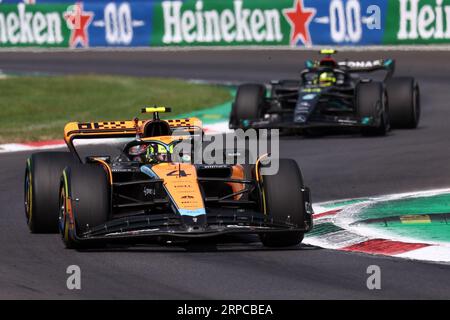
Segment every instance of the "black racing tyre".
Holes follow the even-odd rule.
[[[82,248],[81,243],[76,239],[90,228],[106,223],[109,218],[111,210],[110,186],[107,173],[102,166],[94,164],[78,164],[65,168],[61,178],[60,191],[60,229],[63,240],[67,248]]]
[[[362,130],[362,134],[366,136],[381,136],[386,135],[390,128],[389,115],[387,111],[386,96],[386,92],[381,82],[369,82],[367,83],[360,83],[356,86],[355,93],[355,102],[358,115],[361,119],[367,117],[373,119],[377,122],[377,126],[363,127]]]
[[[230,126],[235,128],[240,127],[242,120],[258,120],[262,115],[263,106],[266,93],[266,89],[264,85],[258,84],[244,84],[239,86],[237,92],[235,101],[232,107],[230,122]]]
[[[58,233],[58,224],[59,202],[58,196],[61,174],[65,166],[80,162],[69,152],[42,152],[32,154],[27,160],[25,174],[24,192],[26,220],[29,228],[32,233]]]
[[[390,121],[393,128],[407,128],[414,129],[419,125],[421,111],[420,100],[420,92],[418,83],[411,77],[395,77],[397,78],[392,78],[386,81],[386,86],[389,108]]]
[[[280,159],[278,173],[274,175],[262,175],[263,191],[264,191],[263,200],[265,204],[267,213],[274,221],[282,223],[289,222],[300,227],[305,227],[306,213],[305,200],[301,191],[304,186],[301,172],[296,162],[291,159]],[[271,247],[279,247],[294,246],[300,244],[303,239],[304,233],[295,231],[285,231],[273,233],[264,233],[259,236],[264,246]]]

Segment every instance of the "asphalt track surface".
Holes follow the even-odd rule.
[[[27,153],[0,154],[0,298],[65,298],[212,299],[419,299],[450,299],[449,266],[360,254],[346,253],[303,246],[295,250],[266,250],[255,242],[220,245],[211,243],[186,246],[122,248],[95,252],[79,252],[64,249],[58,235],[31,235],[26,228],[23,207],[23,175]],[[289,137],[281,141],[281,156],[295,158],[301,167],[307,184],[312,188],[314,201],[386,194],[450,186],[450,66],[447,52],[361,52],[339,54],[350,59],[363,60],[382,57],[397,58],[397,75],[416,76],[421,86],[423,114],[419,129],[394,131],[384,138],[363,138],[358,135],[338,135],[315,138]],[[236,82],[259,81],[282,78],[295,78],[305,59],[315,53],[295,51],[270,51],[99,52],[16,53],[8,52],[0,53],[0,69],[7,72],[82,73],[124,74],[139,76],[153,76]],[[66,287],[66,267],[73,264],[80,266],[82,271],[82,290],[69,291]],[[376,264],[382,268],[382,290],[371,290],[366,288],[367,266]]]

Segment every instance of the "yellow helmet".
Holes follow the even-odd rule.
[[[331,85],[335,83],[336,82],[336,78],[334,74],[335,73],[329,72],[322,72],[319,77],[319,83],[323,85]]]
[[[156,162],[167,162],[169,159],[169,152],[172,153],[173,151],[173,145],[170,146],[170,149],[168,153],[168,150],[163,146],[158,144],[158,145],[153,146],[149,145],[148,149],[147,147],[146,160],[151,163]]]

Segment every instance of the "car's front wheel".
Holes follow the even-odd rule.
[[[301,189],[304,189],[302,174],[296,162],[291,159],[279,159],[279,169],[277,173],[273,175],[261,175],[262,181],[262,195],[263,209],[273,223],[288,224],[301,228],[305,228],[306,223],[306,200]],[[294,246],[300,244],[303,239],[304,233],[297,231],[284,231],[280,232],[270,232],[261,234],[260,238],[263,244],[268,247],[279,247]]]
[[[262,116],[263,107],[266,91],[265,85],[256,84],[244,84],[239,86],[237,92],[235,101],[233,104],[231,113],[230,118],[230,127],[235,129],[238,128],[246,128],[245,122],[257,120]]]
[[[61,235],[67,248],[78,248],[83,247],[78,239],[87,231],[93,227],[99,226],[107,222],[111,212],[110,186],[107,174],[101,165],[87,164],[78,164],[65,168],[61,177],[59,202],[60,210],[59,218]]]

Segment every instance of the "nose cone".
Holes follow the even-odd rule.
[[[193,216],[182,215],[181,219],[184,227],[186,231],[195,233],[196,232],[201,232],[205,230],[207,224],[206,215],[202,214],[203,215]]]

